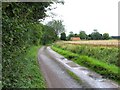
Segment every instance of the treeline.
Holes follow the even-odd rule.
[[[80,37],[81,40],[105,40],[112,39],[112,37],[110,37],[108,33],[104,33],[104,34],[99,33],[95,28],[94,30],[91,34],[87,35],[85,31],[80,31],[80,33],[79,34],[75,33],[75,34],[71,31],[68,36],[65,35],[67,34],[63,32],[62,34],[61,32],[61,38],[60,36],[61,40],[71,40],[71,37]]]
[[[114,39],[119,39],[120,41],[120,36],[110,36]]]
[[[44,25],[38,21],[40,20],[38,19],[43,19],[47,16],[46,13],[47,10],[45,9],[48,7],[53,3],[51,2],[7,2],[3,2],[2,5],[2,83],[4,87],[18,87],[16,86],[19,80],[20,80],[19,76],[21,72],[22,74],[23,69],[20,65],[20,61],[22,57],[28,48],[34,45],[48,44],[53,42],[58,39],[57,38],[58,36],[54,28],[48,25]]]

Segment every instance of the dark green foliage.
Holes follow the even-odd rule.
[[[73,38],[74,34],[72,31],[68,33],[70,34],[67,36],[67,40],[70,40],[72,36]]]
[[[87,35],[85,31],[80,31],[80,33],[78,35],[77,33],[75,34],[71,31],[69,35],[67,36],[67,40],[70,40],[72,36],[73,37],[80,37],[81,41],[82,39],[87,40],[106,40],[110,39],[109,34],[108,33],[104,33],[103,35],[98,32],[97,29],[94,29],[94,30],[91,34]]]
[[[22,67],[24,67],[24,65],[21,65],[22,59],[27,60],[23,58],[23,56],[26,52],[27,48],[28,48],[33,45],[38,45],[40,44],[42,40],[41,41],[44,32],[43,29],[45,26],[39,23],[38,20],[38,19],[42,19],[46,16],[45,11],[46,13],[45,7],[47,7],[51,4],[48,2],[39,2],[34,3],[30,2],[10,2],[6,3],[2,3],[2,83],[4,87],[18,87],[18,85],[17,83],[20,79],[19,75],[22,73],[22,69],[26,69]],[[27,64],[27,62],[24,62],[24,64]],[[28,81],[24,81],[24,78],[23,81],[26,82]]]
[[[47,25],[51,27],[55,30],[56,34],[58,35],[63,32],[65,31],[65,27],[62,22],[64,21],[61,20],[54,20],[47,23]]]
[[[81,31],[79,34],[80,39],[87,39],[87,33],[86,35],[85,31]]]
[[[44,78],[43,77],[40,71],[39,66],[37,60],[37,52],[40,47],[41,46],[32,46],[26,50],[26,53],[20,53],[20,55],[14,59],[15,64],[14,62],[13,66],[11,66],[9,70],[13,69],[11,70],[13,71],[9,71],[5,73],[9,75],[9,79],[8,77],[4,78],[7,80],[3,81],[4,88],[9,88],[7,87],[12,88],[44,88],[46,87]]]
[[[76,33],[75,32],[74,37],[78,37],[80,36]]]
[[[13,2],[7,2],[9,3],[4,2],[3,4],[2,2],[3,10],[2,8],[3,15],[5,15],[9,17],[10,18],[14,18],[15,16],[15,18],[33,21],[38,21],[38,19],[44,19],[42,18],[46,17],[46,12],[45,14],[46,10],[47,9],[44,9],[50,5],[50,2],[36,2],[38,3],[34,2],[19,2],[21,3],[17,2],[19,3],[15,2],[17,3]]]
[[[57,34],[56,34],[54,29],[52,27],[48,26],[44,26],[44,29],[42,30],[44,30],[42,38],[42,44],[44,45],[52,43],[57,40]]]
[[[106,40],[110,39],[109,34],[108,33],[104,33],[102,37],[104,39],[102,40]]]
[[[62,34],[61,32],[61,36],[60,39],[62,40],[66,40],[66,35],[64,31]]]
[[[91,34],[89,34],[87,38],[89,40],[91,40]]]
[[[19,79],[16,81],[15,86],[16,88],[16,86],[20,88],[44,88],[46,87],[44,78],[43,77],[41,71],[40,73],[39,65],[37,61],[37,52],[40,47],[38,46],[31,46],[31,47],[27,49],[27,51],[23,56],[21,59],[19,56],[18,61],[19,59],[19,63],[21,67],[19,68],[20,72],[18,72],[19,76],[18,74]]]
[[[79,37],[79,34],[75,33],[75,35],[72,31],[68,33],[70,34],[67,36],[67,40],[71,40],[71,37]]]
[[[102,34],[101,34],[95,29],[93,33],[91,33],[91,39],[94,40],[101,40],[102,38]]]
[[[27,51],[29,47],[38,45],[43,44],[51,43],[57,39],[57,35],[55,34],[55,30],[50,27],[44,25],[39,22],[41,18],[42,19],[43,19],[47,16],[46,13],[46,8],[50,6],[53,2],[3,2],[2,5],[2,48],[2,71],[2,81],[3,87],[7,88],[10,87],[39,87],[43,88],[44,86],[41,85],[45,82],[41,79],[40,79],[39,74],[38,75],[39,70],[35,68],[37,68],[36,64],[34,60],[36,60],[34,56],[33,57],[31,56],[27,57],[26,55],[26,51]],[[35,71],[35,73],[34,75],[29,77],[29,73],[30,75],[34,73],[33,71]],[[60,2],[55,2],[58,3],[63,3],[62,1]],[[37,73],[34,69],[38,70]],[[30,52],[34,53],[34,50]],[[41,80],[36,80],[34,79],[39,79]],[[31,81],[27,80],[30,79],[31,79]],[[20,74],[21,76],[21,77],[19,76]]]

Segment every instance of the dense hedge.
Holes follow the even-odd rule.
[[[26,49],[32,45],[36,45],[40,44],[40,39],[42,36],[42,25],[37,23],[31,24],[33,23],[26,23],[25,26],[23,22],[23,24],[20,24],[18,20],[17,23],[15,19],[11,19],[3,18],[3,26],[2,30],[3,28],[2,35],[3,35],[2,40],[2,48],[3,46],[2,53],[2,57],[3,55],[2,61],[3,71],[2,69],[3,79],[2,77],[3,81],[3,85],[7,87],[9,86],[13,86],[16,81],[15,81],[18,77],[18,73],[20,69],[19,66],[20,68],[17,58],[18,57],[22,54],[20,53],[25,53]]]
[[[2,5],[2,81],[3,87],[18,87],[17,81],[20,80],[19,76],[21,72],[22,74],[23,69],[20,63],[24,61],[20,59],[22,59],[26,60],[25,57],[23,59],[24,54],[25,54],[27,49],[32,46],[34,45],[38,45],[42,44],[43,36],[46,31],[45,26],[46,28],[46,26],[42,24],[37,20],[45,18],[47,16],[45,12],[46,12],[46,8],[52,3],[48,2],[28,2],[3,2]],[[48,30],[48,27],[47,28]]]
[[[21,57],[18,58],[19,62],[18,65],[22,67],[19,67],[20,72],[19,70],[18,75],[18,80],[16,77],[16,83],[13,83],[16,85],[13,87],[22,88],[45,88],[46,86],[45,81],[41,72],[40,73],[41,69],[40,71],[39,66],[37,58],[37,54],[40,47],[41,46],[31,46],[31,47],[27,49],[25,54],[21,56],[23,57],[19,58]]]

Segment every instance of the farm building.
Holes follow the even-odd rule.
[[[79,41],[80,39],[80,37],[71,37],[71,39],[69,40],[75,41]]]

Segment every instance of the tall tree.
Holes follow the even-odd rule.
[[[61,32],[61,36],[60,39],[62,40],[66,40],[66,33],[64,31],[62,34]]]
[[[43,29],[42,43],[44,45],[52,43],[57,40],[57,36],[54,29],[52,27],[45,25]]]
[[[110,38],[108,33],[104,33],[102,37],[104,40],[108,40]]]
[[[72,36],[73,38],[74,34],[72,31],[70,31],[68,37],[67,35],[67,40],[70,40],[71,38]]]
[[[79,36],[81,39],[87,39],[87,33],[86,35],[85,31],[80,31]]]
[[[74,37],[78,37],[80,36],[76,33],[75,32]]]
[[[74,35],[74,34],[71,30],[69,33],[70,35]]]
[[[98,40],[102,39],[102,34],[101,34],[96,30],[98,29],[94,29],[94,30],[91,34],[91,39],[94,40]]]
[[[52,27],[55,31],[57,35],[58,35],[63,32],[65,32],[65,26],[63,25],[63,21],[61,20],[54,20],[49,22],[48,21],[47,25]]]

